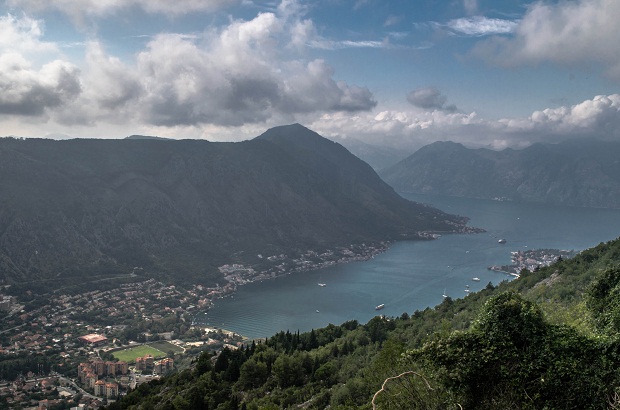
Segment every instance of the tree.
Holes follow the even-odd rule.
[[[586,305],[593,315],[596,327],[608,333],[614,334],[620,331],[620,268],[616,266],[606,269],[592,284],[586,292]]]
[[[238,386],[240,389],[253,388],[261,386],[266,382],[269,375],[267,366],[265,363],[256,361],[254,358],[250,358],[241,366],[239,379],[238,382]]]
[[[614,353],[606,356],[606,351],[615,351],[616,347],[611,348],[577,333],[573,328],[548,324],[544,319],[538,306],[515,293],[506,292],[488,300],[471,329],[465,332],[456,332],[429,343],[420,349],[408,352],[412,368],[419,369],[440,387],[453,395],[452,403],[468,408],[486,409],[509,408],[569,408],[590,409],[605,408],[609,396],[619,381],[615,369],[619,363]]]
[[[272,367],[272,372],[280,387],[284,388],[292,386],[300,386],[303,382],[303,370],[301,360],[297,360],[289,355],[284,354],[279,356],[275,361]]]

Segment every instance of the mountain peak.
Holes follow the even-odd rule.
[[[264,140],[268,140],[272,141],[286,139],[293,139],[298,140],[302,139],[307,141],[320,139],[325,140],[321,135],[298,123],[274,127],[269,129],[255,139]]]
[[[421,148],[420,151],[425,150],[441,150],[443,151],[448,150],[465,150],[467,149],[463,144],[451,141],[436,141]]]
[[[162,137],[157,136],[141,135],[134,135],[136,134],[128,136],[124,139],[129,140],[171,140],[173,139]]]
[[[268,141],[286,150],[301,151],[306,153],[313,152],[321,156],[334,162],[339,163],[344,160],[349,161],[353,159],[357,161],[362,161],[348,152],[343,146],[326,138],[302,125],[295,123],[295,124],[273,127],[254,139],[259,140]]]

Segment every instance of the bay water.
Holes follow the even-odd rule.
[[[465,297],[468,289],[473,292],[486,286],[490,282],[494,284],[513,278],[505,274],[487,270],[490,265],[510,265],[512,251],[547,248],[570,250],[582,250],[620,236],[620,210],[569,207],[411,194],[401,194],[406,198],[431,205],[449,213],[470,217],[469,225],[483,229],[487,232],[476,234],[450,234],[431,241],[402,241],[394,243],[387,251],[367,261],[352,262],[307,272],[296,273],[273,279],[241,286],[234,295],[216,301],[214,307],[196,317],[196,322],[208,326],[226,329],[250,338],[268,337],[280,331],[302,332],[355,319],[363,324],[376,315],[398,316],[440,304],[445,293],[453,298]],[[381,304],[386,306],[379,311],[374,308]],[[506,239],[506,244],[499,243],[498,239]]]

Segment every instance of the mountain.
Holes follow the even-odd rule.
[[[127,137],[124,139],[137,140],[171,140],[173,139],[161,137],[155,136],[142,135],[138,135],[134,134]]]
[[[385,146],[381,146],[367,143],[353,138],[331,138],[332,140],[341,144],[356,156],[366,162],[377,171],[386,168],[395,164],[407,157],[413,150],[408,152]]]
[[[620,208],[620,142],[575,140],[556,144],[535,144],[523,150],[506,149],[500,152],[487,149],[469,149],[460,144],[452,142],[436,142],[424,147],[397,164],[380,172],[382,178],[398,191],[437,194],[443,195],[546,203],[588,207]]]
[[[464,228],[465,219],[405,200],[379,178],[371,168],[342,147],[297,124],[272,129],[255,139],[238,143],[216,143],[194,140],[181,141],[149,139],[99,140],[76,139],[63,141],[6,138],[0,140],[0,279],[5,283],[32,283],[48,280],[45,286],[59,286],[76,279],[81,282],[121,273],[141,272],[174,282],[214,284],[223,279],[217,267],[232,263],[254,266],[269,263],[262,256],[286,254],[291,258],[309,250],[323,250],[355,244],[418,237],[420,231],[454,231]]]

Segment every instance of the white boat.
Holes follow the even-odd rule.
[[[502,239],[504,238],[498,240],[499,245],[500,244],[504,244],[506,243],[506,239]]]
[[[473,281],[479,282],[480,280],[480,278],[476,277],[472,278]]]
[[[325,283],[318,283],[318,286],[323,287],[327,286],[326,285]]]
[[[377,306],[376,305],[375,310],[380,310],[384,308],[385,306],[385,304],[381,304]]]
[[[442,295],[443,298],[447,298],[448,296],[446,292],[446,289],[444,289],[444,291]]]

